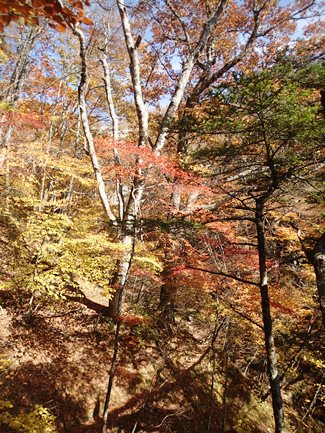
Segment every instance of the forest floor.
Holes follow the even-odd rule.
[[[224,432],[245,433],[269,433],[273,432],[272,410],[269,399],[263,402],[258,397],[258,393],[245,375],[211,349],[211,326],[200,327],[196,321],[190,322],[183,320],[175,325],[173,335],[158,330],[149,323],[141,326],[123,326],[120,339],[120,349],[110,408],[109,432],[140,433],[210,433]],[[48,408],[56,417],[57,430],[61,433],[100,433],[102,405],[105,396],[114,338],[114,328],[108,319],[99,316],[86,308],[71,304],[59,310],[43,309],[30,322],[10,308],[2,308],[0,312],[0,339],[2,357],[9,365],[0,381],[0,395],[10,401],[17,412],[30,410],[36,403]],[[297,423],[298,416],[290,404],[289,394],[285,394],[286,412],[290,432],[321,432],[316,425]],[[0,427],[0,433],[9,433],[8,427]]]

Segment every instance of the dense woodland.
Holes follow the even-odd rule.
[[[324,230],[325,36],[321,0],[90,0],[0,0],[0,306],[0,432],[7,433],[269,433],[319,433],[325,431],[325,237]]]

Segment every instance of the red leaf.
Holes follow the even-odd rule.
[[[33,7],[38,8],[40,8],[43,4],[42,0],[31,0],[31,2],[33,6]]]

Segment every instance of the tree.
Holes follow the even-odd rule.
[[[223,145],[213,149],[209,156],[213,156],[219,160],[219,182],[223,182],[225,186],[220,186],[232,201],[232,219],[247,220],[255,225],[259,265],[259,286],[261,297],[263,324],[269,376],[272,398],[276,433],[285,431],[280,384],[280,376],[278,372],[273,332],[268,283],[266,234],[265,225],[268,208],[279,201],[284,188],[288,188],[293,180],[307,175],[311,166],[317,167],[321,160],[320,147],[322,131],[322,124],[319,114],[319,105],[313,101],[310,91],[302,91],[290,64],[263,71],[238,79],[237,85],[220,87],[210,105],[209,118],[203,126],[206,130],[218,132],[219,127],[224,134],[230,133]],[[310,154],[317,155],[317,159],[310,159]],[[204,148],[202,154],[208,153]]]
[[[193,71],[192,76],[179,111],[176,132],[178,132],[176,150],[178,159],[185,158],[190,148],[191,136],[189,124],[191,123],[191,113],[199,102],[215,84],[223,80],[229,80],[230,72],[237,73],[248,70],[254,66],[258,67],[259,59],[255,50],[257,46],[263,46],[267,58],[271,63],[275,48],[286,42],[287,33],[294,30],[293,21],[302,19],[314,3],[296,4],[287,9],[278,8],[278,4],[249,2],[243,6],[233,3],[226,5],[223,20],[216,28],[208,41],[206,49],[202,51]],[[155,43],[157,39],[162,45],[158,51],[164,51],[165,44],[182,58],[184,53],[191,52],[193,34],[198,31],[196,23],[188,24],[189,17],[185,8],[166,1],[167,7],[166,11],[160,10],[157,4],[151,15],[154,21]],[[171,198],[171,202],[175,212],[179,211],[181,204],[181,196],[179,190],[177,176],[174,180],[174,190]],[[199,191],[194,190],[185,198],[184,209],[188,212],[192,209],[200,194]],[[173,305],[172,300],[167,296],[169,287],[163,284],[162,289],[164,293],[161,299]],[[225,33],[224,29],[225,23],[237,31]],[[179,28],[175,29],[170,21],[171,17],[179,23]],[[175,296],[176,291],[171,289],[171,296]],[[155,44],[154,48],[157,52],[159,48]],[[198,7],[191,2],[191,7]],[[163,60],[168,64],[168,58]],[[170,132],[174,132],[173,125]],[[238,22],[238,16],[242,18]]]

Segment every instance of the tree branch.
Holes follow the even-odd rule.
[[[252,285],[258,287],[259,287],[259,284],[255,282],[241,278],[242,277],[237,277],[233,275],[220,271],[216,271],[203,268],[194,267],[189,265],[186,265],[186,269],[190,269],[209,273],[215,275],[223,276],[240,282],[246,284]]]

